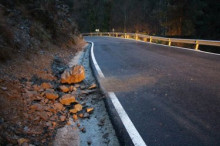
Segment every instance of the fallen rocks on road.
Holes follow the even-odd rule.
[[[93,83],[89,86],[85,83],[78,83],[85,79],[85,74],[83,66],[77,65],[67,71],[64,72],[61,78],[61,84],[59,80],[49,80],[51,81],[40,83],[43,81],[26,81],[20,86],[22,91],[21,96],[25,97],[26,112],[22,113],[24,119],[25,128],[17,132],[23,131],[20,134],[34,136],[28,139],[16,137],[15,144],[24,145],[30,145],[29,142],[32,142],[34,137],[38,136],[37,138],[42,140],[38,143],[47,143],[47,138],[51,136],[55,130],[65,124],[71,118],[75,121],[80,122],[80,119],[90,118],[90,115],[95,108],[89,108],[88,104],[84,101],[87,99],[86,96],[80,96],[83,94],[87,95],[92,93],[96,91],[97,85]],[[8,91],[7,87],[1,87],[0,91]],[[19,93],[11,90],[12,94],[10,95],[18,95]],[[41,139],[40,135],[42,135],[46,138]],[[80,131],[85,132],[85,128]],[[37,145],[37,140],[33,143]],[[72,85],[66,85],[70,83]],[[1,116],[0,118],[0,124],[1,122]],[[14,127],[20,127],[15,125]]]
[[[83,66],[79,65],[76,65],[71,68],[66,69],[61,76],[61,83],[66,83],[70,84],[74,83],[78,83],[84,80],[85,78],[85,71]]]

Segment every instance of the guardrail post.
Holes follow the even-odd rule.
[[[169,44],[167,45],[171,46],[171,39],[169,37]]]
[[[110,36],[111,36],[109,32],[108,34]]]
[[[138,36],[139,35],[135,34],[135,39],[138,40]]]
[[[116,37],[118,37],[118,33],[116,33]]]
[[[125,32],[124,38],[128,38],[127,37]]]
[[[150,35],[150,43],[152,43],[152,37]]]
[[[195,50],[199,51],[198,50],[199,46],[199,42],[197,40],[196,43]]]

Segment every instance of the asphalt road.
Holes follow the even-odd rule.
[[[116,95],[133,123],[143,139],[148,146],[159,145],[194,145],[220,145],[220,56],[203,53],[165,46],[134,41],[107,37],[84,37],[88,41],[93,41],[95,58],[106,78],[102,83],[108,91],[113,91]]]

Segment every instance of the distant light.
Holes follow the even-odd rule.
[[[116,30],[113,28],[112,31],[113,32]]]
[[[96,32],[99,32],[99,29],[95,29]]]

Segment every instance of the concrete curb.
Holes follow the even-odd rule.
[[[134,146],[134,145],[127,131],[118,114],[115,108],[114,107],[112,102],[107,91],[106,90],[101,84],[101,78],[98,73],[96,69],[93,61],[91,55],[91,47],[90,45],[90,63],[92,70],[93,73],[95,78],[96,78],[98,85],[103,93],[106,97],[104,100],[106,108],[109,114],[109,116],[111,120],[117,136],[121,145],[130,146]],[[92,46],[92,43],[91,42],[87,42],[91,44]]]

